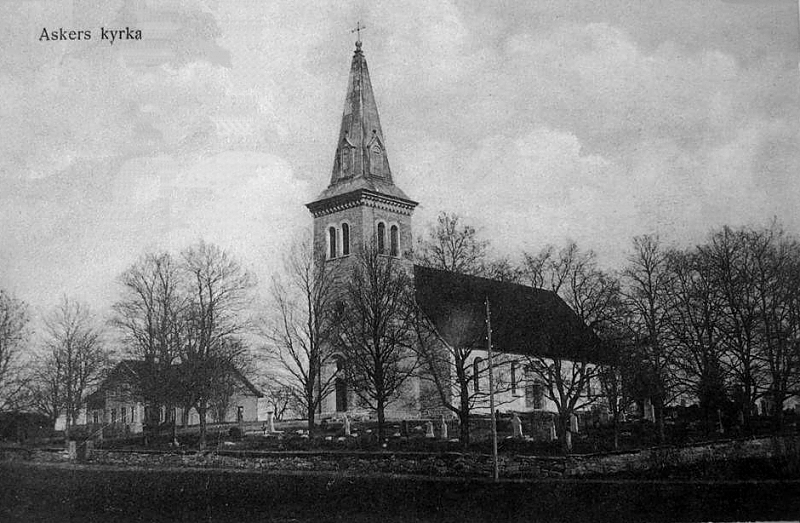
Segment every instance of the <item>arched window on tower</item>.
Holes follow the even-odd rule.
[[[350,253],[350,231],[349,224],[345,223],[342,223],[342,255],[347,257]]]
[[[328,253],[328,258],[331,259],[335,258],[337,254],[337,232],[335,227],[329,227],[328,232],[328,244],[329,248]]]
[[[379,254],[385,254],[385,225],[383,222],[379,222],[377,226],[377,249]]]
[[[397,225],[392,225],[390,229],[390,255],[396,257],[399,255],[399,231]]]
[[[480,390],[480,366],[483,360],[479,356],[473,360],[473,371],[474,391],[477,392]]]

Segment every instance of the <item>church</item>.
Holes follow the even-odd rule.
[[[455,345],[464,339],[464,329],[471,329],[480,334],[472,339],[485,339],[484,303],[492,303],[493,345],[497,354],[493,373],[504,387],[498,390],[497,406],[507,412],[554,412],[555,408],[543,387],[527,370],[532,356],[569,361],[603,363],[596,336],[574,312],[553,292],[415,265],[412,256],[412,214],[418,204],[395,184],[362,43],[359,39],[352,59],[341,122],[329,184],[315,200],[306,206],[313,216],[313,248],[318,258],[344,274],[363,245],[374,244],[380,253],[407,265],[413,277],[416,302],[434,328],[442,346]],[[449,414],[442,404],[458,400],[436,394],[428,380],[415,377],[409,379],[399,397],[386,410],[387,418],[421,418]],[[343,415],[369,416],[369,412],[359,408],[357,400],[342,379],[337,379],[334,392],[325,398],[318,414],[324,419]],[[470,385],[474,392],[488,390],[487,352],[483,343],[470,351],[470,361],[465,364],[471,370]],[[338,359],[323,370],[323,382],[338,373],[346,363]],[[456,311],[472,318],[470,327],[454,321]],[[477,401],[473,412],[489,413],[488,401]],[[586,394],[597,394],[598,384],[588,384]],[[458,394],[451,376],[450,395]]]

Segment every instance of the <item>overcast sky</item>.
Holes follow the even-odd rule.
[[[775,215],[790,231],[800,231],[800,99],[798,85],[798,6],[796,0],[685,0],[465,2],[286,2],[193,0],[83,1],[0,1],[0,285],[31,304],[35,312],[46,311],[65,293],[103,310],[120,294],[115,278],[147,249],[179,249],[202,237],[232,251],[263,281],[270,280],[290,242],[312,223],[305,207],[329,182],[354,40],[350,30],[359,19],[367,27],[362,36],[396,184],[421,204],[414,217],[417,232],[444,210],[459,213],[491,239],[498,253],[513,255],[570,239],[597,251],[608,266],[620,264],[633,236],[656,231],[671,242],[689,246],[718,225],[765,224]],[[40,42],[41,29],[92,30],[90,41]],[[99,28],[141,28],[143,41],[103,42]]]

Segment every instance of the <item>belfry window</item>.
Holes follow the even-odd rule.
[[[350,253],[350,235],[349,224],[343,222],[342,227],[342,255],[347,257]]]
[[[397,225],[392,225],[390,229],[390,255],[396,257],[399,255],[399,233]]]
[[[377,249],[379,254],[385,254],[385,225],[383,222],[379,222],[377,226]]]
[[[336,246],[337,235],[336,228],[331,226],[328,230],[328,238],[329,250],[328,255],[329,259],[335,258],[337,254],[337,244]]]

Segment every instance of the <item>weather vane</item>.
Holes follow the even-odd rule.
[[[366,29],[366,26],[362,25],[358,20],[356,28],[352,29],[350,33],[357,33],[357,40],[360,44],[361,41],[360,34],[361,29]]]

